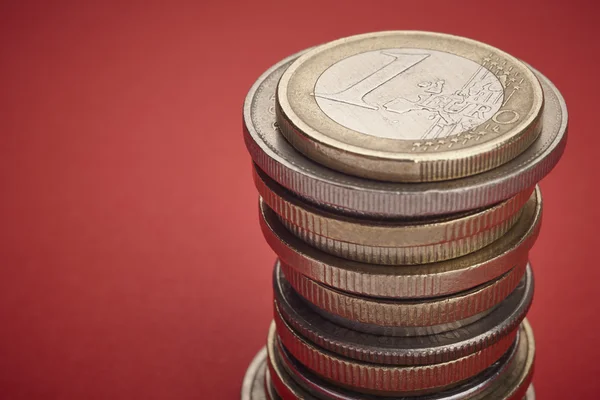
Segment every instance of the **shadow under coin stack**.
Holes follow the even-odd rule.
[[[282,61],[263,74],[251,89],[244,105],[245,142],[254,162],[252,175],[259,194],[260,223],[266,240],[278,256],[273,273],[274,317],[265,348],[254,359],[243,382],[242,399],[373,399],[394,398],[439,399],[534,399],[532,379],[535,348],[533,333],[525,317],[533,299],[534,279],[527,257],[541,227],[542,199],[537,183],[557,164],[566,144],[567,112],[561,95],[547,78],[500,50],[472,40],[441,34],[421,32],[382,32],[351,37],[327,43]]]

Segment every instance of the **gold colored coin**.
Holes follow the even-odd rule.
[[[285,264],[281,264],[281,271],[287,280],[300,296],[319,309],[343,319],[362,324],[373,325],[384,328],[389,327],[411,328],[416,327],[430,327],[448,325],[455,328],[455,323],[469,319],[469,323],[476,322],[471,319],[476,316],[482,317],[490,310],[506,298],[515,288],[525,273],[526,264],[518,265],[498,279],[469,291],[446,297],[439,297],[417,301],[410,301],[379,299],[348,294],[311,280]]]
[[[363,263],[347,260],[325,253],[307,244],[288,231],[274,212],[261,199],[259,209],[261,227],[267,242],[279,257],[281,261],[312,280],[342,291],[367,296],[387,298],[422,298],[443,296],[468,290],[500,277],[516,266],[526,263],[529,251],[536,239],[541,225],[542,207],[541,192],[537,188],[523,208],[521,215],[515,226],[499,239],[491,244],[473,253],[451,260],[415,266],[388,266]]]
[[[501,377],[496,384],[474,397],[473,400],[495,399],[504,400],[512,400],[523,399],[526,395],[532,379],[533,375],[535,356],[535,342],[533,332],[529,323],[526,318],[522,323],[521,328],[521,336],[525,337],[521,342],[517,355],[509,372]]]
[[[514,347],[503,356],[500,361],[472,380],[461,386],[445,391],[439,392],[430,398],[440,400],[480,400],[487,399],[510,400],[535,400],[532,387],[528,386],[531,382],[535,349],[535,344],[529,323],[525,319],[519,329],[519,334]],[[277,392],[272,394],[279,396],[284,400],[324,398],[334,400],[357,400],[363,397],[359,393],[351,394],[320,379],[312,374],[288,355],[285,349],[282,349],[275,336],[273,341],[270,336],[267,345],[269,374],[268,381]]]
[[[276,334],[284,347],[296,360],[318,376],[339,386],[359,392],[383,395],[400,395],[413,392],[425,393],[447,389],[475,376],[496,362],[510,347],[514,341],[514,337],[506,336],[490,346],[477,352],[455,360],[435,364],[420,366],[399,366],[365,363],[336,355],[316,346],[300,336],[281,318],[276,328],[272,324],[269,336],[269,342],[275,340]]]
[[[445,34],[411,31],[392,31],[365,34],[341,39],[314,48],[301,55],[282,75],[277,88],[275,113],[281,133],[299,151],[312,160],[341,172],[375,180],[402,182],[440,181],[468,176],[492,169],[513,159],[529,147],[541,132],[540,116],[543,106],[543,91],[535,75],[523,62],[493,47],[473,40]]]
[[[277,213],[284,225],[293,233],[307,243],[328,253],[344,258],[368,263],[394,265],[403,264],[420,264],[446,260],[467,254],[486,246],[499,238],[515,224],[525,203],[532,193],[533,188],[521,192],[515,196],[492,207],[485,209],[444,218],[430,219],[378,221],[335,214],[318,208],[300,199],[284,189],[255,166],[253,170],[254,181],[260,195],[266,204]]]

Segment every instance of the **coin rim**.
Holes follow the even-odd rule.
[[[381,335],[365,333],[344,327],[329,320],[313,310],[290,285],[287,281],[273,281],[274,309],[274,320],[282,319],[303,337],[320,347],[344,357],[366,362],[380,364],[415,365],[435,364],[459,358],[482,349],[514,331],[525,317],[533,301],[535,282],[532,269],[528,266],[524,289],[518,292],[514,291],[502,303],[486,316],[468,327],[463,327],[452,332],[412,338],[400,337],[387,337],[388,345],[384,345]],[[282,283],[291,287],[284,291]],[[340,334],[346,332],[351,335]]]
[[[505,299],[517,286],[526,272],[526,264],[516,266],[503,275],[493,280],[464,292],[431,299],[407,300],[400,300],[378,299],[346,293],[326,286],[308,278],[286,264],[276,264],[275,269],[276,279],[286,279],[299,295],[314,306],[328,314],[334,315],[344,320],[350,320],[360,324],[375,325],[379,327],[395,327],[404,328],[429,327],[455,323],[468,319],[473,322],[472,318],[491,310]]]
[[[259,194],[264,201],[279,217],[288,230],[306,243],[323,251],[343,258],[369,263],[391,265],[424,264],[456,258],[478,250],[490,244],[504,234],[516,224],[524,206],[535,188],[529,188],[506,200],[491,207],[451,216],[417,221],[385,220],[385,221],[353,217],[334,213],[317,207],[297,197],[282,187],[253,165],[253,178]]]
[[[274,142],[265,138],[271,139],[281,134],[255,129],[254,120],[257,113],[254,104],[265,90],[265,84],[276,85],[277,77],[271,82],[266,81],[286,67],[303,52],[299,52],[281,61],[263,73],[248,92],[243,109],[243,129],[246,146],[252,158],[270,177],[289,190],[310,201],[351,214],[391,217],[437,215],[479,208],[501,201],[536,183],[553,169],[564,152],[568,135],[568,112],[563,98],[552,82],[539,72],[530,67],[539,78],[546,100],[542,118],[544,129],[536,142],[517,158],[493,170],[471,177],[459,179],[444,185],[427,183],[419,184],[400,184],[377,182],[348,176],[328,169],[305,158],[281,137]],[[282,147],[285,152],[297,153],[295,159],[281,156]],[[555,98],[549,104],[548,97]]]
[[[508,372],[514,364],[518,349],[522,341],[520,329],[515,338],[515,343],[510,348],[499,360],[477,376],[461,385],[454,387],[448,392],[440,392],[427,396],[427,400],[465,400],[483,391],[494,384],[503,374]],[[306,385],[304,381],[313,382],[315,387],[320,387],[326,392],[337,389],[335,386],[310,372],[290,355],[285,353],[280,341],[276,340],[277,343],[268,343],[268,354],[267,363],[272,368],[281,384],[285,385],[286,381],[297,387],[310,396],[316,396]],[[333,397],[346,400],[351,400],[344,393],[336,392]],[[363,397],[360,393],[351,399],[356,400]],[[373,397],[369,396],[368,399],[382,399],[382,397]],[[299,367],[306,371],[299,371]],[[327,393],[322,395],[327,397]]]
[[[516,377],[511,380],[512,374],[505,375],[505,380],[496,387],[483,392],[474,397],[472,400],[482,400],[491,398],[514,399],[522,399],[525,395],[530,385],[533,378],[535,360],[536,356],[536,351],[535,340],[532,328],[528,320],[524,319],[521,325],[524,339],[527,346],[527,353],[524,363],[518,363],[522,370],[515,372]],[[501,397],[497,396],[498,392],[504,390],[504,393],[500,393]]]
[[[504,336],[491,345],[477,352],[449,361],[435,364],[403,366],[384,364],[374,364],[343,357],[318,347],[301,336],[285,321],[281,319],[282,324],[277,326],[277,337],[294,358],[308,369],[324,379],[336,382],[339,386],[362,392],[372,392],[389,394],[446,389],[469,379],[486,369],[500,359],[515,341],[513,336]],[[270,328],[269,339],[275,332],[275,328]]]
[[[514,228],[498,240],[479,252],[486,252],[504,245],[485,260],[477,260],[477,251],[460,258],[416,266],[397,266],[375,265],[348,260],[326,253],[307,244],[288,231],[276,216],[274,212],[259,199],[259,222],[266,241],[281,260],[304,275],[316,281],[349,293],[385,298],[417,298],[434,297],[456,293],[482,284],[490,280],[490,273],[495,278],[502,275],[521,262],[525,262],[529,251],[535,242],[540,231],[543,211],[543,202],[541,192],[538,185],[531,197],[535,197],[535,205],[530,205],[531,199],[526,203],[521,219],[529,215],[528,221],[518,221]],[[474,281],[463,277],[478,273],[480,278]],[[512,233],[519,228],[523,230],[519,233]],[[451,279],[452,275],[460,277]],[[470,282],[469,287],[464,282]]]
[[[264,367],[267,361],[267,350],[266,346],[263,346],[252,359],[247,369],[242,382],[241,395],[241,400],[259,400],[257,399],[253,399],[252,394],[252,390],[254,386],[256,377],[261,367]]]
[[[535,75],[524,63],[504,51],[472,39],[440,33],[417,31],[384,31],[346,37],[312,48],[293,62],[280,78],[276,91],[276,118],[282,133],[295,148],[306,156],[320,163],[349,174],[374,179],[405,182],[437,181],[468,176],[491,169],[512,159],[522,152],[539,136],[540,130],[539,118],[543,107],[543,92]],[[343,138],[333,132],[319,131],[299,116],[290,96],[297,94],[297,89],[290,87],[296,73],[302,68],[306,68],[312,58],[337,48],[342,48],[377,39],[384,41],[407,40],[428,40],[428,48],[461,56],[481,65],[479,60],[474,60],[470,54],[476,50],[501,56],[515,65],[531,85],[531,101],[525,117],[506,133],[473,146],[432,153],[418,153],[401,150],[411,141],[398,139],[382,138],[357,132],[334,121],[338,132],[343,132]],[[448,51],[448,46],[452,46],[453,51]],[[332,120],[324,114],[325,120]]]

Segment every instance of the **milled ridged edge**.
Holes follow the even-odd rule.
[[[286,310],[287,306],[281,306],[276,294],[274,302],[274,319],[276,325],[284,323],[292,328],[302,337],[320,347],[351,359],[380,364],[411,365],[422,365],[442,363],[457,359],[482,350],[491,346],[502,338],[515,332],[526,316],[531,306],[533,299],[533,294],[528,298],[524,297],[524,306],[519,305],[513,313],[500,324],[473,338],[451,345],[436,348],[418,349],[398,349],[372,350],[371,345],[362,346],[354,343],[344,342],[339,339],[344,335],[337,335],[333,337],[323,335],[313,326],[305,322],[301,316],[295,316],[296,311],[292,309],[292,313]],[[347,330],[347,328],[340,327],[341,330]],[[534,285],[532,276],[531,285]]]
[[[375,351],[368,347],[364,347],[343,342],[335,338],[325,337],[311,327],[294,318],[290,315],[284,313],[276,302],[274,308],[274,319],[277,326],[285,322],[293,328],[298,334],[317,346],[347,358],[359,361],[376,364],[411,366],[445,363],[470,355],[493,345],[506,336],[515,336],[520,322],[525,316],[525,312],[520,319],[516,319],[504,329],[494,332],[489,332],[475,340],[466,343],[441,347],[435,350],[428,349],[424,352],[417,349],[405,350],[401,352],[395,352],[391,350],[381,350]]]
[[[327,312],[352,321],[380,326],[403,327],[423,327],[454,323],[471,317],[489,310],[506,298],[516,287],[526,272],[526,264],[517,267],[495,281],[469,293],[420,302],[380,301],[364,297],[353,296],[331,289],[308,278],[284,264],[280,264],[285,278],[301,297],[315,306]]]
[[[300,393],[297,389],[297,393],[293,393],[295,388],[290,388],[289,382],[285,382],[273,365],[270,359],[267,364],[270,380],[271,387],[274,393],[279,397],[274,399],[271,397],[267,399],[270,400],[293,399],[298,399],[300,395],[305,395],[303,387],[302,389],[303,393]],[[268,388],[267,392],[270,397],[270,392]],[[265,385],[268,383],[265,381]]]
[[[312,173],[288,160],[294,166],[302,171],[296,171],[272,158],[268,153],[270,151],[281,157],[277,150],[272,148],[260,139],[267,149],[263,149],[254,139],[254,135],[262,137],[252,126],[252,104],[256,96],[265,90],[262,84],[267,78],[292,60],[298,56],[292,56],[267,70],[257,81],[248,94],[244,107],[244,139],[247,148],[254,162],[273,179],[289,190],[306,199],[345,212],[365,215],[394,217],[448,214],[482,207],[499,202],[537,183],[555,167],[564,152],[567,140],[568,114],[561,95],[552,82],[535,70],[536,74],[556,97],[557,112],[552,114],[558,121],[559,131],[556,136],[546,139],[550,144],[541,152],[530,157],[527,162],[537,161],[537,164],[530,164],[523,170],[501,180],[492,180],[487,184],[469,188],[463,188],[456,192],[429,191],[425,193],[408,193],[400,191],[389,191],[367,187],[357,188],[355,183],[347,182],[342,179],[333,179],[329,182],[307,174]]]
[[[501,146],[494,148],[487,152],[480,153],[460,159],[452,160],[438,160],[434,162],[424,163],[419,163],[420,167],[420,174],[422,181],[437,181],[460,178],[470,176],[490,170],[506,163],[515,158],[526,150],[539,136],[541,132],[542,126],[540,115],[543,110],[543,104],[539,116],[520,135],[516,135],[512,137]]]
[[[271,177],[289,190],[312,202],[325,205],[344,212],[355,213],[366,215],[395,217],[448,214],[482,207],[499,202],[537,183],[555,167],[562,155],[566,146],[566,132],[560,142],[542,161],[516,177],[490,186],[477,187],[460,193],[452,192],[430,192],[411,195],[401,192],[370,191],[361,187],[356,189],[327,183],[288,169],[265,154],[251,138],[250,149],[254,146],[261,151],[257,153],[250,150],[255,163]]]
[[[521,325],[520,337],[527,343],[527,353],[524,360],[518,363],[520,369],[510,374],[504,375],[498,385],[496,385],[490,390],[486,390],[482,393],[478,394],[473,398],[479,400],[491,398],[496,399],[523,399],[532,380],[535,367],[536,350],[534,334],[532,328],[527,319],[524,319]]]
[[[363,154],[334,145],[318,142],[311,136],[304,133],[290,117],[284,113],[277,95],[275,104],[276,119],[280,132],[292,146],[309,159],[343,173],[369,179],[407,183],[436,182],[467,177],[493,169],[513,159],[526,150],[529,145],[538,138],[541,131],[541,114],[543,110],[543,100],[537,115],[533,121],[520,132],[515,132],[496,146],[474,155],[468,155],[468,148],[455,150],[454,154],[461,153],[462,158],[421,160],[416,161],[408,155],[403,159],[395,159]],[[388,171],[403,171],[402,175],[393,175]],[[372,169],[373,164],[377,166],[378,170]],[[440,152],[438,156],[443,157],[444,152]],[[345,144],[338,141],[341,146]],[[533,84],[539,84],[536,80]]]
[[[517,265],[527,261],[528,252],[535,242],[541,228],[542,214],[543,210],[541,194],[536,188],[537,204],[532,216],[530,227],[512,247],[502,254],[498,254],[490,260],[481,263],[475,268],[471,268],[434,274],[410,275],[378,275],[353,271],[330,265],[303,255],[292,248],[279,235],[266,219],[259,207],[259,222],[265,238],[269,245],[284,263],[312,279],[340,290],[361,295],[395,298],[411,298],[434,297],[451,294],[472,288],[471,287],[447,288],[447,282],[465,282],[464,276],[469,274],[478,273],[486,277],[487,282],[489,276],[498,277]]]
[[[492,243],[506,233],[519,219],[520,211],[490,229],[480,232],[476,235],[431,245],[398,247],[378,247],[346,242],[319,235],[301,228],[280,217],[280,220],[286,228],[301,240],[327,253],[343,258],[366,263],[388,265],[402,265],[423,264],[453,259],[476,251]]]
[[[383,225],[375,221],[369,222],[363,219],[357,220],[344,216],[344,220],[332,213],[324,214],[316,207],[290,195],[285,199],[287,190],[269,178],[270,182],[265,182],[263,172],[257,170],[258,166],[253,166],[252,170],[254,183],[260,196],[271,209],[284,221],[310,233],[340,241],[362,245],[382,247],[408,247],[406,242],[413,240],[416,233],[427,232],[429,237],[437,237],[436,242],[426,241],[424,237],[421,242],[411,242],[409,246],[425,246],[454,241],[475,236],[487,230],[492,230],[521,211],[523,206],[531,196],[534,187],[527,188],[508,199],[487,209],[479,210],[472,214],[459,216],[453,219],[448,218],[443,220],[435,219],[417,224],[404,224],[400,222],[394,225],[389,224]],[[378,239],[384,231],[386,236],[395,235],[396,239],[388,239],[384,244]]]
[[[393,366],[363,363],[341,358],[333,354],[328,354],[310,344],[299,336],[281,319],[282,324],[277,326],[277,332],[282,344],[298,362],[321,377],[331,380],[342,386],[350,387],[358,391],[365,390],[381,392],[408,392],[446,387],[468,379],[481,372],[498,360],[509,348],[514,343],[514,336],[505,336],[490,346],[461,358],[443,363],[418,366]]]

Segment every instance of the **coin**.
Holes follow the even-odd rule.
[[[511,161],[487,172],[442,183],[428,183],[408,184],[379,182],[352,176],[332,170],[305,157],[291,146],[278,130],[275,115],[275,91],[278,80],[289,65],[299,56],[295,55],[282,61],[264,73],[250,90],[244,104],[244,139],[250,155],[259,168],[285,188],[316,204],[351,214],[392,217],[417,216],[447,214],[484,207],[497,203],[533,186],[547,174],[558,162],[566,144],[567,112],[563,98],[551,82],[536,71],[544,92],[544,109],[542,115],[543,129],[538,139],[520,155]]]
[[[537,189],[526,204],[516,225],[503,236],[490,245],[470,254],[452,260],[415,266],[391,266],[375,265],[347,260],[325,253],[308,245],[287,230],[273,211],[259,200],[259,219],[264,236],[281,261],[311,279],[342,291],[367,296],[389,298],[422,298],[444,296],[470,289],[497,278],[516,266],[526,264],[529,250],[535,241],[540,228],[542,212],[542,199],[540,191]]]
[[[281,398],[277,393],[274,387],[274,386],[273,382],[271,378],[270,372],[267,368],[265,375],[265,391],[267,395],[267,399],[270,400],[280,400]],[[298,397],[293,397],[294,400],[298,399],[296,398]]]
[[[369,263],[394,265],[401,264],[418,264],[434,262],[458,257],[472,252],[486,246],[500,237],[516,223],[524,204],[531,195],[533,188],[527,189],[499,204],[489,208],[442,218],[410,220],[372,220],[335,214],[315,207],[293,195],[275,182],[255,166],[253,170],[255,185],[264,202],[275,211],[284,225],[293,233],[307,243],[326,252],[344,258]]]
[[[290,326],[283,322],[277,329],[277,336],[286,350],[299,362],[318,376],[341,387],[363,393],[385,395],[425,394],[448,389],[457,385],[477,375],[496,362],[509,349],[513,342],[501,340],[494,345],[477,352],[455,360],[430,365],[406,366],[365,363],[336,355],[314,345],[298,335]],[[275,334],[275,327],[271,326],[270,336]]]
[[[533,337],[527,332],[528,326],[526,320],[520,330],[514,346],[494,364],[477,376],[461,385],[449,390],[429,395],[417,397],[401,397],[396,399],[447,400],[464,400],[478,398],[516,399],[520,397],[514,397],[515,392],[508,385],[515,382],[510,378],[516,375],[523,374],[523,370],[532,366],[528,364],[528,357],[533,354]],[[381,400],[387,397],[362,394],[345,390],[321,379],[313,374],[299,363],[279,344],[277,340],[268,341],[268,363],[272,380],[281,392],[283,400],[300,398],[305,399],[346,400]],[[524,400],[531,400],[532,390],[531,385]],[[483,393],[494,393],[500,397],[491,397],[479,396]],[[518,364],[525,361],[525,365]]]
[[[376,364],[407,365],[423,365],[440,363],[458,359],[477,352],[494,344],[504,338],[511,342],[518,326],[525,316],[532,302],[534,290],[533,274],[529,268],[527,275],[509,296],[486,316],[471,324],[452,331],[416,337],[399,337],[370,334],[347,328],[335,323],[316,312],[296,293],[287,280],[281,279],[274,281],[274,323],[279,324],[284,321],[300,336],[328,351],[350,359]]]
[[[527,320],[523,320],[521,331],[523,336],[527,340],[523,340],[521,345],[516,357],[513,368],[499,380],[498,384],[493,386],[473,397],[473,400],[494,399],[512,400],[513,399],[521,399],[525,396],[529,396],[528,391],[533,375],[535,352],[535,342],[532,329]]]
[[[438,33],[407,31],[392,31],[365,34],[341,39],[313,48],[295,60],[283,74],[277,89],[276,108],[277,121],[282,133],[295,148],[308,157],[333,169],[353,175],[384,181],[413,182],[441,181],[476,174],[504,164],[525,150],[539,135],[541,128],[539,118],[543,103],[543,92],[535,76],[522,62],[499,50],[474,40]]]
[[[376,299],[348,294],[310,280],[284,263],[275,266],[274,280],[287,280],[296,291],[301,296],[319,312],[324,311],[323,316],[335,316],[335,322],[347,327],[359,330],[365,325],[373,327],[367,331],[390,334],[389,328],[429,328],[438,333],[472,323],[483,316],[507,297],[516,287],[524,275],[526,268],[525,264],[516,267],[497,279],[468,291],[446,297],[439,297],[418,301]],[[418,330],[412,334],[418,334]]]
[[[278,386],[295,386],[295,393],[303,392],[304,398],[315,398],[337,400],[372,400],[388,398],[379,396],[354,393],[344,389],[336,387],[314,375],[299,363],[276,341],[275,345],[269,347],[268,363],[276,375],[276,379],[280,381]],[[518,334],[514,345],[495,363],[483,372],[465,383],[449,390],[425,396],[419,396],[401,397],[405,399],[440,400],[451,400],[466,399],[482,391],[493,384],[502,374],[508,371],[515,356],[520,339]]]
[[[241,396],[241,400],[266,400],[267,398],[264,385],[266,366],[267,352],[266,348],[262,348],[257,354],[251,362],[248,368],[242,384]]]

